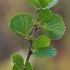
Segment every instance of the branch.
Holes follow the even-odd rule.
[[[26,62],[29,61],[30,55],[31,57],[32,52],[31,48],[32,48],[33,41],[31,41],[33,40],[29,41],[28,52],[25,64],[25,68],[26,66]],[[36,27],[38,26],[34,26],[33,31],[31,36],[34,38],[35,36],[35,34],[38,28]],[[38,13],[40,11],[38,10],[35,12]],[[38,18],[36,18],[37,23],[38,22]]]

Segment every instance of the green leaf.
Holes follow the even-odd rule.
[[[26,70],[33,70],[33,68],[30,62],[28,60],[26,63]]]
[[[48,9],[43,9],[45,10],[41,10],[38,14],[38,17],[39,21],[44,22],[44,23],[51,19],[53,15],[51,11]]]
[[[39,4],[40,2],[41,8],[45,8],[48,4],[49,5],[52,0],[38,0]]]
[[[58,15],[54,14],[53,15],[53,16],[50,20],[45,23],[44,24],[43,31],[44,29],[44,34],[50,38],[52,40],[56,40],[61,38],[65,31],[66,26],[65,28],[64,23],[62,17]]]
[[[36,8],[41,8],[41,7],[38,1],[36,0],[27,0],[28,3],[32,6]]]
[[[18,67],[15,63],[12,68],[12,70],[24,70],[20,68],[18,68]]]
[[[34,55],[36,58],[46,58],[55,56],[57,52],[56,52],[55,48],[51,47],[43,47],[41,48],[37,49],[39,50],[35,50]]]
[[[50,40],[47,36],[43,35],[39,36],[41,37],[38,37],[36,41],[34,42],[33,47],[35,49],[37,49],[42,47],[46,47],[50,45]]]
[[[10,21],[10,27],[13,32],[17,35],[19,36],[23,36],[29,33],[29,31],[30,33],[33,27],[33,17],[31,15],[27,14],[16,14],[15,17],[14,15]]]
[[[24,61],[23,57],[19,54],[14,54],[13,56],[12,54],[13,64],[14,62],[13,70],[15,69],[16,70],[20,70],[18,69],[23,70],[24,66]]]
[[[58,0],[54,0],[51,2],[50,3],[46,8],[51,8],[57,4]]]

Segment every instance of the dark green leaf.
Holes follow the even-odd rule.
[[[57,52],[56,52],[55,48],[51,47],[41,47],[43,48],[39,48],[38,50],[35,50],[34,55],[35,57],[40,58],[46,58],[55,56]]]
[[[43,10],[38,13],[38,17],[39,21],[44,22],[44,23],[51,19],[53,15],[51,11],[49,9],[45,9]]]
[[[66,28],[64,25],[63,18],[62,20],[61,16],[54,14],[52,18],[48,21],[45,23],[44,24],[44,28],[43,28],[45,35],[47,35],[50,39],[55,40],[60,39],[64,33],[65,32],[65,28]]]
[[[44,8],[48,5],[49,5],[52,0],[38,0],[38,1],[40,4],[42,8]]]
[[[58,0],[54,0],[51,2],[50,3],[46,8],[51,8],[57,4]]]
[[[33,70],[33,68],[30,62],[28,60],[26,63],[26,70]]]
[[[31,5],[36,8],[40,8],[41,7],[38,1],[36,0],[27,0],[27,2]]]
[[[50,40],[47,36],[43,35],[39,36],[41,37],[38,37],[36,41],[34,42],[33,47],[35,49],[37,49],[42,47],[46,47],[50,45]]]
[[[15,54],[13,55],[12,56],[12,57],[14,65],[14,69],[17,68],[18,69],[22,69],[23,70],[24,66],[24,61],[23,57],[19,54]]]
[[[29,33],[29,31],[30,33],[33,27],[33,17],[31,15],[27,14],[19,14],[15,15],[11,20],[10,23],[10,27],[13,32],[19,36],[23,36]]]

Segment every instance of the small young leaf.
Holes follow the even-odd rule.
[[[18,67],[15,63],[12,68],[12,70],[24,70],[20,68],[18,68]]]
[[[33,47],[35,49],[37,49],[42,47],[46,47],[50,45],[50,40],[47,36],[43,35],[39,36],[41,37],[38,37],[36,41],[34,42]]]
[[[54,0],[51,2],[50,3],[46,8],[51,8],[57,4],[58,0]]]
[[[63,20],[61,17],[61,16],[54,14],[53,15],[53,16],[50,20],[45,23],[44,24],[44,28],[43,28],[45,35],[46,35],[52,40],[56,40],[61,38],[65,31],[66,26],[65,28]]]
[[[19,54],[14,54],[13,56],[12,54],[13,64],[14,62],[13,70],[15,69],[15,68],[19,70],[19,69],[22,70],[23,70],[24,66],[24,61],[23,57]]]
[[[33,68],[30,62],[28,60],[26,63],[26,70],[33,70]]]
[[[49,5],[52,0],[38,0],[39,4],[40,2],[41,8],[45,8],[48,4]]]
[[[55,56],[57,52],[56,52],[55,48],[48,46],[50,47],[44,47],[40,48],[37,50],[35,50],[34,55],[36,58],[46,58]]]
[[[38,1],[36,0],[27,0],[27,2],[31,5],[36,8],[41,8],[41,7]]]
[[[38,14],[38,17],[39,21],[46,23],[47,21],[51,19],[53,15],[51,11],[48,9],[43,9],[45,10],[41,10]]]
[[[33,17],[31,15],[27,14],[19,14],[15,15],[11,20],[10,23],[10,27],[13,32],[19,36],[23,36],[27,34],[32,30],[33,26]]]

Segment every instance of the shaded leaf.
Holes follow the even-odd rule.
[[[44,47],[40,48],[37,50],[35,50],[34,55],[35,57],[40,58],[46,58],[55,56],[57,52],[56,52],[55,48],[48,46],[50,47]]]
[[[50,3],[46,8],[51,8],[57,4],[58,0],[54,0],[51,2]]]
[[[19,69],[21,70],[22,69],[23,70],[24,66],[24,61],[23,57],[19,54],[16,54],[12,55],[12,57],[14,65],[13,69],[16,69],[14,68]]]
[[[50,40],[47,36],[43,35],[39,36],[41,37],[38,37],[36,41],[34,42],[33,47],[35,49],[37,49],[42,47],[46,47],[50,45]]]
[[[48,9],[43,9],[45,10],[41,10],[38,14],[38,17],[39,21],[44,22],[44,23],[51,19],[53,15],[51,11]]]
[[[19,36],[23,36],[29,33],[29,31],[30,33],[33,27],[33,17],[31,15],[27,14],[18,14],[14,16],[13,16],[11,20],[10,21],[10,27],[13,32],[17,35]]]
[[[26,70],[33,70],[33,68],[30,62],[28,60],[26,63]]]

